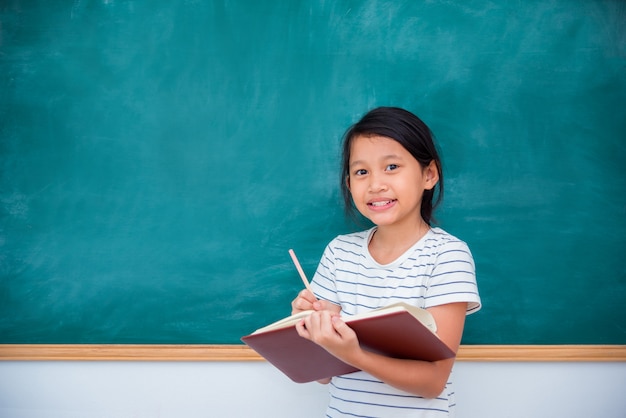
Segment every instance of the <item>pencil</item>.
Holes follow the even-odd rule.
[[[297,269],[306,289],[313,294],[314,294],[307,278],[297,258],[293,249],[289,249],[289,253],[296,268]]]

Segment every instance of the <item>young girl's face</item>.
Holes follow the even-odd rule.
[[[391,226],[401,226],[409,228],[419,228],[422,223],[420,212],[421,202],[424,190],[433,188],[439,179],[434,161],[425,169],[398,141],[382,136],[357,136],[352,141],[350,152],[348,185],[355,205],[361,214],[380,227]]]

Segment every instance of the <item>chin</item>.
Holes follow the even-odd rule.
[[[395,222],[395,220],[384,219],[384,218],[374,216],[372,217],[368,217],[369,220],[374,224],[379,227],[383,227],[393,225]]]

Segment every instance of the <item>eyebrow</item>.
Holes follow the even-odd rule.
[[[380,158],[381,161],[393,160],[394,159],[402,160],[402,156],[395,154],[389,154]],[[364,161],[360,160],[356,160],[349,164],[349,167],[352,167],[358,165],[364,164]]]

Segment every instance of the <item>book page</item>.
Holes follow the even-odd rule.
[[[347,323],[361,319],[374,317],[402,311],[407,311],[434,333],[436,333],[437,328],[433,317],[427,310],[409,305],[403,302],[399,302],[385,307],[344,318]],[[287,317],[256,330],[253,334],[289,327],[295,324],[312,313],[312,310],[307,310]]]
[[[433,317],[427,310],[410,305],[403,302],[398,302],[385,307],[376,309],[349,317],[345,319],[346,323],[364,318],[369,318],[384,315],[395,312],[406,311],[408,312],[435,334],[437,330],[436,324]]]
[[[256,330],[253,334],[264,332],[276,329],[285,328],[296,324],[300,320],[305,317],[309,316],[314,310],[303,311],[298,313],[282,319],[263,327]]]

